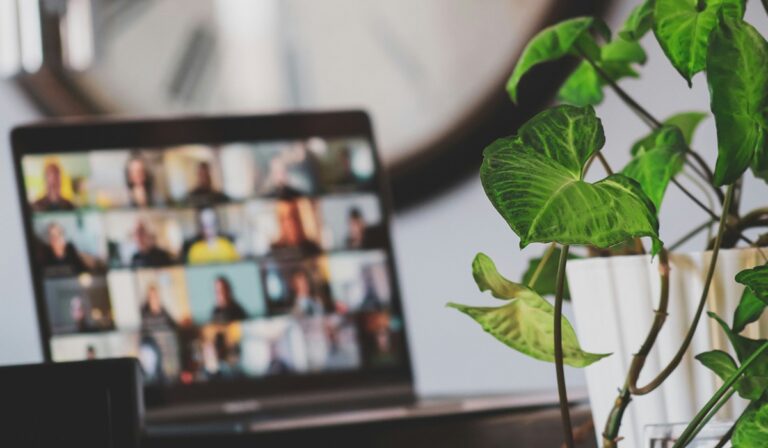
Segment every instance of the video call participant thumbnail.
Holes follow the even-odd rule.
[[[63,226],[55,221],[48,224],[46,231],[47,241],[42,244],[40,259],[48,274],[51,275],[73,275],[80,274],[88,269],[80,254],[72,243],[67,240]]]
[[[272,243],[270,248],[274,251],[297,251],[305,255],[311,255],[320,253],[321,249],[318,243],[308,237],[302,217],[300,206],[300,200],[278,200],[275,205],[275,211],[277,219],[278,229],[278,234],[276,239]],[[302,202],[311,207],[311,202]]]
[[[229,197],[224,193],[214,188],[210,162],[203,161],[198,163],[196,171],[196,185],[188,194],[184,202],[194,207],[201,207],[229,202]]]
[[[155,235],[151,230],[148,223],[141,219],[137,219],[134,229],[133,235],[137,250],[133,255],[131,259],[131,266],[135,268],[148,267],[160,267],[169,265],[174,263],[173,258],[169,252],[157,246]]]
[[[34,211],[66,211],[75,209],[74,204],[62,196],[62,170],[58,163],[48,161],[44,167],[44,178],[45,190],[43,195],[31,204]]]
[[[155,185],[153,176],[150,168],[145,160],[137,151],[130,155],[125,167],[125,180],[129,198],[129,202],[132,207],[147,207],[153,205],[154,197],[154,189]]]
[[[197,234],[191,239],[185,243],[185,258],[188,263],[193,264],[197,264],[231,262],[239,260],[240,256],[238,251],[231,239],[223,233],[220,229],[218,216],[213,208],[202,208],[197,211],[196,219],[197,229]]]
[[[45,286],[49,320],[53,334],[87,333],[114,330],[109,292],[105,278],[85,273],[75,277],[46,280]]]

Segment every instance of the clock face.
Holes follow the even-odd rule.
[[[91,101],[110,111],[137,114],[202,112],[253,113],[291,109],[361,108],[368,111],[374,120],[383,160],[389,165],[401,162],[431,146],[469,117],[504,81],[512,64],[529,37],[541,27],[555,0],[167,0],[93,0],[90,14],[94,25],[94,59],[83,71],[72,71],[69,76]]]

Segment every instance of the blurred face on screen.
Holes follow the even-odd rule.
[[[286,165],[284,161],[278,158],[273,158],[270,162],[270,176],[272,184],[277,187],[282,186],[288,186],[288,173]]]
[[[153,246],[153,237],[150,231],[145,222],[138,220],[135,226],[134,233],[134,238],[137,246],[140,252],[146,252],[150,250]]]
[[[50,198],[54,200],[60,198],[61,186],[61,172],[60,167],[56,164],[52,163],[47,165],[46,165],[44,173],[45,177],[46,191],[46,195]]]
[[[210,166],[207,162],[202,162],[198,164],[197,171],[197,187],[201,189],[208,190],[212,189],[212,182]]]
[[[216,214],[213,209],[208,208],[200,211],[199,215],[200,231],[204,238],[209,239],[214,238],[218,236],[218,222]]]
[[[277,203],[276,209],[280,234],[280,241],[286,244],[297,245],[304,241],[304,235],[297,203],[290,201],[281,201]]]
[[[66,239],[63,228],[58,223],[53,223],[48,226],[47,232],[48,240],[49,245],[56,256],[56,257],[60,258],[64,257],[66,250]]]
[[[229,285],[225,280],[221,279],[216,279],[214,285],[214,289],[216,306],[220,308],[224,308],[229,307],[232,301],[231,298],[231,293]]]
[[[159,293],[157,289],[154,285],[150,285],[147,291],[147,302],[149,309],[151,313],[157,315],[161,314],[162,310],[162,304]]]
[[[142,160],[135,158],[131,160],[130,159],[127,169],[128,180],[129,186],[134,187],[141,186],[145,185],[147,181],[147,177],[146,168]]]
[[[70,316],[74,322],[83,322],[85,319],[85,307],[83,301],[80,297],[76,296],[71,299],[70,304]]]
[[[296,297],[309,297],[311,293],[310,283],[308,277],[306,273],[301,271],[295,272],[292,277],[292,288],[294,293]]]

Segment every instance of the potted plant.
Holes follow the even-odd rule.
[[[563,366],[589,367],[587,375],[594,412],[602,447],[622,446],[629,428],[665,421],[665,404],[653,399],[667,392],[690,408],[671,417],[687,414],[688,424],[673,446],[688,446],[705,425],[736,394],[748,402],[717,446],[751,447],[768,445],[768,340],[758,338],[754,326],[768,303],[768,265],[760,246],[768,245],[768,232],[753,240],[744,234],[747,229],[768,226],[768,208],[739,213],[743,174],[749,169],[759,180],[768,181],[768,41],[744,19],[745,0],[645,0],[633,10],[616,36],[598,19],[584,17],[568,20],[543,30],[528,43],[506,86],[512,100],[516,101],[519,82],[534,65],[571,55],[581,62],[559,90],[561,104],[543,111],[519,128],[515,135],[495,141],[485,149],[480,175],[485,192],[493,205],[519,237],[521,249],[533,243],[549,244],[541,258],[534,260],[520,284],[502,277],[489,257],[478,253],[471,267],[477,286],[503,302],[498,306],[483,307],[449,304],[478,322],[484,330],[513,349],[537,359],[554,363],[566,446],[574,447]],[[617,85],[621,78],[638,76],[636,68],[645,62],[645,52],[638,40],[651,30],[669,60],[690,86],[695,73],[705,71],[717,133],[718,155],[714,171],[691,146],[691,136],[705,114],[697,112],[682,113],[661,121]],[[690,236],[711,228],[706,254],[672,254],[678,243],[667,246],[660,240],[658,211],[670,183],[681,190],[708,215],[708,221],[692,229]],[[601,122],[592,107],[602,101],[604,88],[611,88],[649,128],[648,134],[631,147],[632,160],[620,170],[613,171],[601,153],[606,142]],[[711,370],[709,387],[680,394],[674,375],[693,368],[687,359],[695,349],[697,361]],[[575,313],[582,330],[582,342],[561,312],[566,293],[566,270],[570,276]],[[708,300],[721,304],[708,312],[716,341],[727,341],[731,348],[702,335]],[[615,353],[594,353],[581,347],[602,346],[601,339],[615,344],[619,338],[623,343]],[[692,192],[676,178],[690,171],[701,191]],[[606,176],[593,184],[584,176],[598,164]],[[634,425],[622,424],[634,403],[640,408]],[[598,258],[575,260],[571,249],[579,247],[585,255]],[[626,446],[640,446],[639,434],[631,434]],[[742,252],[725,250],[746,244],[752,248]],[[678,332],[662,333],[664,325],[678,328]],[[707,205],[702,197],[711,196],[716,206]],[[542,297],[553,293],[554,305]],[[690,315],[679,311],[691,304]],[[644,247],[643,237],[650,240],[650,248]],[[759,182],[749,188],[766,188]]]

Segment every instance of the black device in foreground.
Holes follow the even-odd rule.
[[[138,364],[133,358],[95,361],[0,367],[0,427],[0,442],[1,446],[38,448],[59,447],[93,447],[138,448],[140,444],[144,410],[141,391],[141,372]]]
[[[48,361],[135,356],[143,367],[149,422],[251,413],[269,415],[339,408],[348,403],[405,402],[413,400],[412,375],[389,232],[388,197],[367,114],[348,112],[144,120],[69,120],[18,127],[12,133],[14,161],[44,351]]]

